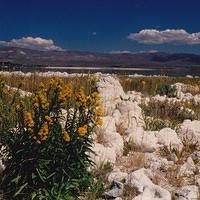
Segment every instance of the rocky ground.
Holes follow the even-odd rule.
[[[200,104],[200,94],[193,95],[187,92],[187,86],[181,83],[177,83],[173,86],[176,88],[176,97],[170,97],[157,95],[153,97],[144,96],[141,92],[131,91],[125,93],[117,77],[109,75],[99,75],[99,80],[97,86],[98,90],[101,96],[104,109],[103,125],[96,128],[94,136],[94,141],[93,150],[96,154],[90,154],[96,165],[92,170],[99,174],[103,174],[103,180],[107,191],[103,195],[102,199],[129,200],[169,200],[173,199],[182,200],[200,200],[200,121],[186,119],[174,129],[167,127],[158,130],[150,131],[147,126],[141,104],[148,104],[152,99],[157,102],[165,102],[166,100],[171,103],[187,101],[191,101],[197,104]],[[5,167],[2,162],[2,155],[0,155],[0,173]],[[188,109],[186,112],[193,113],[193,110]],[[20,91],[21,95],[25,95],[24,91]]]
[[[182,200],[195,200],[200,199],[199,193],[200,189],[200,150],[199,146],[200,138],[200,121],[185,120],[179,127],[174,130],[167,127],[157,131],[150,131],[145,128],[145,122],[142,108],[140,106],[142,102],[149,102],[151,98],[143,96],[140,92],[132,91],[125,93],[117,78],[107,75],[101,77],[97,86],[103,102],[104,108],[103,126],[96,129],[94,137],[95,141],[93,149],[96,154],[93,154],[92,157],[96,164],[96,170],[103,170],[102,165],[108,164],[112,166],[110,172],[105,175],[104,181],[108,188],[104,195],[105,199],[144,200],[158,200],[156,199],[167,200],[173,199]],[[176,97],[170,98],[163,96],[156,95],[153,99],[157,101],[165,101],[166,99],[171,102],[191,100],[196,102],[200,102],[200,95],[193,95],[189,93],[184,93],[186,85],[179,83],[175,84],[177,92]]]

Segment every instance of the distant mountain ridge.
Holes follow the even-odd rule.
[[[0,63],[5,62],[22,65],[26,65],[55,66],[83,66],[103,67],[118,66],[122,67],[124,66],[128,67],[141,66],[141,67],[148,66],[161,66],[165,67],[182,66],[186,67],[187,66],[200,66],[200,55],[192,54],[180,53],[176,53],[172,54],[160,52],[132,53],[113,54],[105,53],[86,52],[78,51],[40,51],[28,49],[13,47],[5,47],[1,46],[0,49]]]

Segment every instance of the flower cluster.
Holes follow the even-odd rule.
[[[22,111],[24,107],[24,104],[21,100],[18,105],[17,103],[15,110],[16,108],[17,113],[18,112]]]
[[[83,125],[85,126],[82,126],[78,128],[78,132],[79,136],[84,137],[87,133],[88,132],[87,127],[88,129],[87,125]]]
[[[47,124],[52,124],[52,120],[53,121],[51,117],[47,115],[44,117],[45,122],[49,123]]]
[[[24,121],[28,131],[32,132],[32,130],[34,126],[34,122],[32,116],[33,115],[29,112],[25,112],[24,117]]]
[[[45,90],[40,90],[35,96],[33,100],[34,104],[33,105],[35,109],[38,109],[40,106],[42,109],[46,109],[48,106],[49,105],[47,97],[44,91]]]
[[[38,134],[41,142],[46,140],[48,138],[49,130],[48,123],[45,122],[42,126],[41,129],[40,129]]]
[[[63,87],[59,95],[59,99],[60,103],[64,103],[66,100],[72,96],[72,85],[71,84],[67,84],[67,85]]]
[[[76,94],[76,106],[79,107],[86,107],[87,99],[87,98],[83,90],[84,89],[80,89]]]
[[[69,133],[65,131],[63,135],[63,138],[65,142],[69,142],[70,141],[70,137]]]
[[[104,110],[102,106],[98,106],[96,109],[94,120],[95,120],[95,124],[98,125],[102,126],[103,124],[102,116],[104,115]]]
[[[49,88],[56,88],[61,90],[64,84],[62,79],[57,77],[53,77],[50,81],[49,84]]]
[[[80,192],[79,188],[89,188],[91,183],[91,174],[87,171],[92,163],[89,152],[93,151],[91,148],[93,141],[92,134],[96,126],[102,124],[103,109],[98,92],[92,92],[97,88],[91,87],[85,87],[75,92],[74,87],[70,84],[64,84],[61,78],[52,78],[49,84],[40,84],[37,92],[33,95],[26,99],[22,99],[22,102],[18,101],[15,111],[17,114],[11,127],[20,127],[15,130],[20,134],[15,134],[16,132],[9,132],[16,140],[8,140],[7,133],[5,136],[10,155],[8,162],[7,174],[3,177],[3,190],[6,195],[6,199],[32,199],[39,198],[42,192],[40,191],[45,191],[45,195],[50,193],[49,198],[46,196],[42,199],[52,199],[51,196],[53,190],[54,197],[58,199],[64,199],[60,195],[60,185],[63,191],[63,197],[67,194],[78,196]],[[20,182],[13,181],[20,176]],[[24,173],[28,168],[30,173]],[[30,182],[30,174],[33,175]],[[26,104],[27,101],[31,103]],[[10,130],[6,128],[5,131]],[[86,176],[88,179],[86,182]],[[59,190],[57,195],[57,189]],[[74,179],[77,184],[75,184]]]

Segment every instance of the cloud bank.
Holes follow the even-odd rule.
[[[160,51],[156,50],[152,49],[153,50],[147,50],[137,51],[133,52],[135,51],[121,50],[111,51],[108,53],[113,54],[132,54],[147,53],[156,53]]]
[[[54,50],[59,51],[63,51],[63,49],[62,48],[55,45],[53,40],[49,39],[45,39],[38,37],[35,38],[31,37],[24,37],[20,39],[13,39],[10,41],[9,42],[5,41],[0,41],[0,45],[14,47],[26,48],[30,49],[46,51],[50,51]]]
[[[182,29],[167,29],[163,31],[161,31],[154,29],[145,29],[143,30],[142,30],[138,33],[130,33],[128,37],[128,39],[139,42],[139,43],[148,44],[184,44],[191,45],[200,44],[200,32],[194,33],[188,33],[186,30]]]

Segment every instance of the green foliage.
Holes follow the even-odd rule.
[[[145,123],[145,130],[158,131],[164,128],[169,127],[173,129],[176,129],[177,127],[177,123],[169,120],[162,119],[151,117],[146,117],[145,115],[144,119]]]
[[[33,200],[54,199],[65,200],[76,199],[79,194],[87,190],[93,182],[93,178],[87,169],[92,163],[89,156],[91,149],[93,128],[101,122],[101,110],[98,93],[94,91],[86,95],[82,89],[75,92],[70,84],[65,85],[62,80],[54,78],[47,85],[41,84],[38,91],[30,97],[30,110],[25,105],[25,98],[19,102],[14,101],[13,105],[18,103],[13,111],[11,118],[12,123],[6,124],[6,118],[2,118],[2,123],[5,127],[0,127],[1,141],[6,147],[8,155],[6,161],[6,169],[3,174],[0,184],[0,189],[4,199],[7,200],[14,199],[12,200],[35,199]],[[4,109],[7,103],[4,99],[1,103]]]
[[[155,96],[156,94],[157,88],[158,88],[162,85],[170,85],[174,84],[178,82],[193,86],[186,92],[189,92],[193,94],[194,95],[199,93],[199,89],[195,89],[194,91],[194,87],[197,88],[199,88],[200,82],[200,78],[196,78],[178,77],[167,77],[163,76],[157,77],[135,77],[123,76],[119,76],[120,82],[125,92],[134,90],[135,91],[140,92],[146,95]]]
[[[101,180],[94,180],[93,183],[89,189],[89,191],[88,191],[81,196],[83,197],[79,199],[83,200],[94,200],[100,198],[105,191],[103,183]]]
[[[142,104],[141,106],[144,112],[145,119],[146,125],[146,129],[151,130],[159,130],[165,127],[170,127],[174,129],[175,128],[186,119],[188,119],[192,120],[197,119],[197,115],[183,105],[185,104],[181,102],[171,102],[167,100],[163,101],[163,102],[151,99],[149,103],[147,104]]]
[[[109,162],[105,163],[102,163],[99,167],[99,168],[93,171],[94,176],[99,180],[103,181],[104,183],[106,179],[106,175],[112,171],[113,169],[113,167],[111,163]]]
[[[171,86],[170,84],[163,84],[161,85],[157,88],[156,93],[162,96],[166,95],[168,97],[176,97],[176,90],[175,86]]]
[[[19,97],[19,95],[17,91],[13,94],[11,94],[9,90],[6,88],[5,83],[1,77],[0,78],[0,128],[1,130],[5,130],[13,126],[15,122],[15,118],[13,106],[15,105],[15,103]]]

